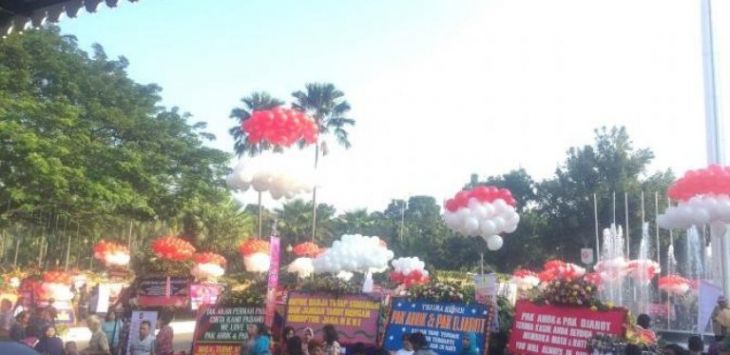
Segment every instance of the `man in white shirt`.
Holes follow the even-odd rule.
[[[139,329],[139,337],[134,337],[131,341],[129,349],[130,349],[131,355],[154,355],[154,338],[151,334],[151,325],[149,321],[145,320],[141,322]]]
[[[413,345],[410,340],[409,338],[409,334],[403,334],[402,339],[402,348],[395,353],[395,355],[412,355],[414,351]]]

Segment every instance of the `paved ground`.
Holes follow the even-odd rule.
[[[196,321],[181,321],[171,323],[174,333],[174,345],[175,351],[189,351],[192,343],[192,338]],[[63,338],[64,342],[69,341],[75,341],[79,349],[84,349],[87,345],[91,335],[90,331],[84,327],[74,327],[69,329],[69,331]]]

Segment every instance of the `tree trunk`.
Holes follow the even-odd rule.
[[[317,187],[315,182],[313,188],[312,201],[313,205],[312,212],[312,220],[311,237],[312,241],[315,241],[316,229],[317,207],[317,202],[316,197]],[[319,157],[319,143],[317,140],[315,148],[315,153],[314,168],[316,173]]]
[[[14,256],[13,265],[14,268],[17,267],[18,256],[20,244],[20,238],[18,237],[16,237],[15,252]]]

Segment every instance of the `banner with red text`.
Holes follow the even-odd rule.
[[[311,327],[315,332],[315,336],[321,338],[321,329],[327,324],[333,324],[338,333],[340,343],[346,345],[361,343],[368,345],[375,345],[377,340],[379,314],[380,316],[381,301],[379,297],[369,294],[332,295],[323,293],[312,293],[290,292],[287,301],[285,326],[292,326],[299,335],[304,328]]]
[[[624,326],[627,313],[625,309],[620,308],[604,311],[595,311],[585,307],[569,307],[545,305],[537,305],[528,301],[522,300],[517,302],[508,348],[512,352],[518,354],[549,354],[572,355],[589,355],[588,348],[588,340],[596,334],[605,334],[619,336],[624,336],[625,331]]]

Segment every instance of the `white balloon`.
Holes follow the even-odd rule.
[[[480,227],[481,234],[484,238],[485,237],[491,236],[497,234],[497,228],[495,224],[492,220],[487,220],[481,222]]]
[[[501,236],[495,235],[493,235],[486,238],[485,239],[489,250],[494,251],[501,249],[501,248],[503,244],[503,240]]]
[[[468,217],[465,222],[465,229],[467,233],[471,235],[476,233],[479,229],[480,225],[479,226],[479,222],[476,218],[472,217]]]
[[[504,230],[506,222],[505,222],[504,218],[497,216],[499,217],[495,217],[491,220],[493,221],[495,225],[497,230],[500,231]]]
[[[509,206],[505,201],[501,199],[498,199],[493,202],[492,203],[496,211],[500,213],[506,211],[508,211],[509,207]]]
[[[515,222],[508,222],[504,229],[504,232],[507,233],[513,233],[517,228],[517,223]]]

